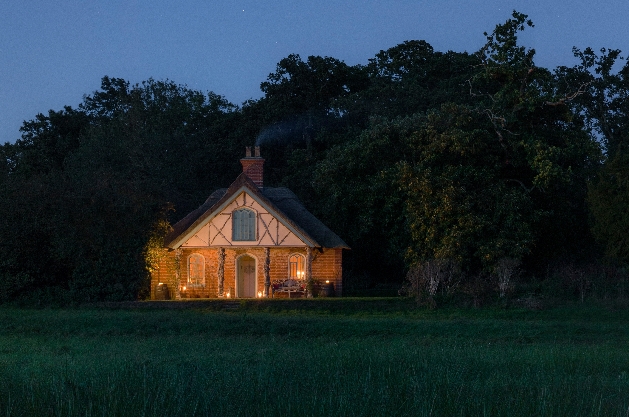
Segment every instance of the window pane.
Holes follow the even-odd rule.
[[[249,231],[248,236],[248,240],[255,240],[255,213],[253,212],[249,212],[248,231]]]
[[[256,241],[255,228],[255,221],[256,217],[254,211],[244,209],[234,211],[232,220],[233,224],[233,240],[240,241]]]
[[[189,257],[188,274],[188,282],[191,284],[204,284],[204,258],[200,255],[196,254]]]
[[[234,240],[240,240],[242,239],[241,234],[242,234],[241,229],[242,231],[241,220],[242,216],[240,211],[236,211],[235,213],[234,211],[234,220],[233,218],[234,226]]]
[[[242,239],[245,240],[249,240],[249,231],[248,227],[249,219],[249,212],[245,211],[241,211],[242,217]]]
[[[305,258],[301,255],[295,255],[290,256],[289,261],[289,278],[294,279],[298,279],[300,280],[304,278],[304,266]]]

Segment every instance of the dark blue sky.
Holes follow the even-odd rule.
[[[38,113],[80,103],[83,96],[97,90],[104,75],[126,79],[134,83],[150,78],[171,80],[200,91],[214,91],[236,104],[261,96],[259,85],[282,58],[290,54],[331,56],[351,64],[364,64],[379,51],[411,39],[426,40],[437,50],[476,51],[485,43],[483,32],[506,20],[514,9],[529,15],[537,26],[521,35],[521,43],[537,50],[537,65],[553,68],[559,65],[574,65],[571,47],[616,48],[629,52],[629,0],[588,1],[546,0],[390,1],[382,0],[301,2],[293,0],[253,1],[223,0],[116,0],[102,1],[80,0],[5,0],[0,3],[0,143],[16,141],[23,120],[32,119]]]

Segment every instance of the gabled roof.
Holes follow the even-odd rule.
[[[181,240],[198,227],[208,222],[214,216],[229,202],[238,195],[240,190],[244,189],[251,195],[276,213],[278,217],[290,227],[294,229],[315,247],[336,248],[350,249],[346,243],[306,209],[293,192],[286,188],[258,188],[246,174],[241,173],[229,187],[214,191],[202,205],[174,225],[172,232],[165,237],[165,246],[173,249],[181,245]]]

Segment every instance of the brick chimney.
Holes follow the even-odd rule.
[[[246,147],[246,154],[245,158],[239,159],[243,167],[243,171],[259,188],[263,188],[263,165],[265,160],[260,157],[260,147],[256,145],[255,150],[255,156],[252,157],[251,152],[251,147]]]

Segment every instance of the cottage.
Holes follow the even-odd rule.
[[[151,275],[151,298],[205,298],[304,297],[308,292],[309,282],[326,294],[333,290],[338,297],[342,294],[342,250],[348,248],[347,244],[307,210],[292,191],[286,188],[263,187],[263,171],[264,159],[260,157],[260,150],[257,146],[253,157],[250,148],[246,148],[246,157],[240,160],[244,170],[228,188],[215,190],[202,205],[173,226],[173,230],[165,239],[165,247],[157,267]]]

